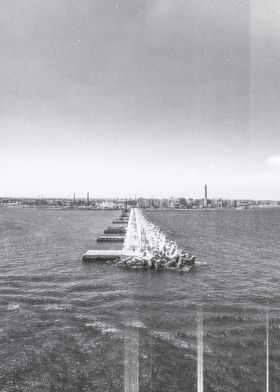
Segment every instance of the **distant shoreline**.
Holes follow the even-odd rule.
[[[165,209],[157,208],[141,208],[142,210],[153,211],[182,211],[180,212],[187,211],[219,211],[232,210],[241,211],[248,210],[271,209],[280,208],[280,205],[263,205],[261,206],[256,206],[241,208],[237,207],[237,208],[218,207],[208,208],[207,207],[203,208],[164,208]],[[120,211],[120,208],[107,208],[101,209],[103,208],[71,207],[44,207],[40,206],[12,205],[0,205],[0,208],[19,209],[28,209],[49,210],[82,211]]]

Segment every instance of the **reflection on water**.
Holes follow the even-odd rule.
[[[269,392],[269,381],[270,383],[269,374],[269,354],[269,320],[268,313],[267,311],[266,329],[266,392]]]
[[[0,208],[0,312],[0,391],[124,391],[130,384],[130,390],[149,391],[197,391],[202,379],[204,391],[230,391],[263,392],[266,388],[267,371],[266,332],[267,328],[266,313],[269,307],[269,369],[270,391],[278,390],[280,385],[279,364],[279,263],[280,245],[278,241],[280,210],[230,211],[149,211],[145,214],[162,228],[170,239],[176,240],[179,246],[196,255],[199,263],[192,271],[185,273],[170,271],[125,271],[104,263],[81,263],[81,255],[85,249],[95,245],[95,240],[119,213],[112,211],[67,211]],[[199,322],[198,310],[203,316],[203,369],[197,366],[199,340],[197,334]]]
[[[139,342],[138,329],[139,328],[127,325],[125,327],[124,341],[125,355],[125,388],[124,387],[125,392],[139,392]]]
[[[203,392],[203,316],[201,310],[198,311],[197,330],[197,391],[199,392]]]

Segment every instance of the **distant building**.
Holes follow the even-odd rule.
[[[112,201],[103,201],[101,204],[101,208],[104,209],[112,209],[116,208],[116,204]]]
[[[139,208],[146,208],[145,198],[144,200],[144,198],[140,198],[139,197],[138,202],[137,204]]]
[[[207,197],[207,184],[205,184],[204,191],[204,207],[207,207],[208,202]]]
[[[155,208],[160,208],[160,200],[158,199],[153,199],[152,202],[152,207]]]
[[[169,200],[167,199],[161,199],[160,202],[160,208],[163,209],[168,209],[169,205]]]
[[[169,208],[175,208],[175,202],[174,197],[171,197],[169,200]]]
[[[236,208],[239,209],[244,209],[249,207],[250,203],[246,200],[237,200],[236,203]]]

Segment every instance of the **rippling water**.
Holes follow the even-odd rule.
[[[237,211],[145,211],[147,217],[162,228],[169,238],[176,240],[181,247],[196,255],[199,263],[191,272],[185,273],[170,271],[124,271],[105,263],[81,263],[81,256],[85,248],[96,247],[95,240],[119,213],[115,211],[73,211],[0,208],[0,312],[0,391],[114,391],[124,391],[125,378],[125,345],[132,344],[135,352],[138,341],[139,359],[139,391],[196,391],[196,338],[198,310],[203,314],[204,334],[204,391],[241,391],[254,392],[265,391],[266,363],[265,332],[266,312],[269,311],[270,357],[270,391],[278,391],[280,387],[279,361],[280,325],[279,305],[280,255],[279,229],[280,223],[280,209]]]

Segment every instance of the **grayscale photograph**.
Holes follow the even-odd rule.
[[[0,0],[0,388],[0,392],[279,392],[280,385],[280,0]]]

